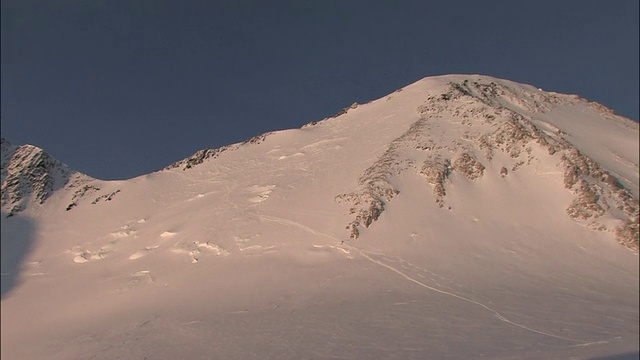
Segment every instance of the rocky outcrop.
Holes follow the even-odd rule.
[[[202,163],[208,159],[214,159],[224,152],[234,148],[231,146],[225,146],[220,148],[214,149],[206,149],[200,150],[195,153],[189,157],[174,163],[166,167],[165,170],[177,168],[182,168],[182,170],[186,170],[191,168]]]
[[[539,161],[538,157],[549,156],[562,170],[565,189],[575,197],[565,211],[569,217],[595,230],[612,232],[618,241],[628,247],[638,250],[638,227],[639,212],[638,199],[616,179],[616,175],[608,172],[572,145],[567,134],[549,124],[544,124],[544,128],[538,127],[531,118],[531,114],[548,112],[559,104],[570,104],[582,100],[574,96],[535,91],[526,91],[493,82],[473,81],[466,80],[459,83],[451,83],[446,91],[427,95],[424,103],[416,109],[420,118],[401,136],[393,141],[386,152],[360,176],[359,190],[336,197],[337,202],[351,204],[349,212],[355,217],[347,227],[351,238],[358,238],[362,229],[370,226],[379,219],[388,203],[400,191],[392,185],[396,177],[411,168],[431,187],[436,204],[443,209],[452,174],[459,173],[466,181],[479,181],[490,168],[499,169],[498,176],[505,178],[509,174]],[[502,164],[495,164],[496,159],[506,159],[511,159]],[[604,115],[613,116],[610,112],[602,111]],[[446,126],[440,127],[440,122],[446,122]]]
[[[91,184],[85,184],[80,186],[77,190],[75,190],[72,196],[71,202],[66,206],[66,211],[70,211],[72,209],[77,206],[79,201],[86,196],[90,196],[101,189],[95,185]]]
[[[267,137],[273,134],[273,132],[266,132],[268,133],[261,134],[244,141],[244,142],[241,143],[241,145],[245,145],[250,144],[256,145],[261,143],[266,140]]]
[[[623,225],[619,226],[616,230],[616,238],[621,244],[637,251],[640,249],[638,245],[640,229],[640,216],[636,214],[636,217],[632,219],[627,220]]]
[[[2,207],[9,217],[23,210],[29,201],[33,201],[39,204],[44,204],[54,191],[65,186],[75,172],[49,155],[41,149],[31,145],[13,146],[6,140],[2,138],[2,177],[1,194]]]
[[[360,234],[360,229],[363,225],[366,229],[375,221],[377,221],[384,210],[386,205],[399,191],[389,181],[394,174],[398,174],[403,171],[403,162],[396,161],[395,151],[392,146],[371,166],[365,170],[358,182],[360,190],[354,192],[337,195],[335,199],[336,202],[350,205],[349,213],[356,216],[346,227],[349,231],[349,235],[351,239],[357,239]]]
[[[428,159],[424,161],[419,173],[427,182],[433,186],[433,194],[439,206],[444,207],[444,196],[446,195],[445,184],[446,179],[448,178],[451,171],[451,161],[448,159],[443,160],[439,159],[432,160]]]
[[[99,194],[102,181],[94,179],[86,175],[73,170],[41,149],[32,145],[14,146],[2,138],[2,179],[1,194],[2,208],[8,218],[24,210],[32,204],[37,205],[43,205],[57,191],[66,191],[70,197],[70,201],[66,206],[66,210],[70,211],[78,206],[84,198],[96,196],[91,203],[95,205],[102,200],[111,201],[121,190],[115,190],[108,193]]]
[[[375,221],[377,221],[384,210],[386,205],[393,197],[399,193],[398,190],[387,187],[378,187],[372,184],[362,191],[355,193],[341,194],[336,197],[336,202],[350,204],[349,214],[354,215],[354,219],[345,227],[349,232],[350,239],[357,239],[360,235],[360,229],[363,225],[366,229]]]
[[[242,143],[229,145],[213,149],[209,148],[200,150],[185,159],[178,161],[164,168],[166,170],[180,168],[184,170],[190,169],[208,160],[212,160],[217,158],[225,152],[236,150],[243,146],[252,145],[256,145],[262,143],[270,135],[274,132],[269,132],[254,137],[243,142]]]
[[[335,199],[336,202],[350,205],[349,214],[354,215],[354,219],[346,226],[351,239],[358,239],[361,227],[368,228],[373,222],[378,220],[385,209],[386,204],[399,194],[399,190],[392,184],[391,179],[413,166],[413,161],[401,156],[402,150],[410,148],[416,148],[420,139],[420,134],[423,130],[425,125],[424,119],[420,119],[411,126],[403,135],[392,141],[386,151],[370,166],[363,172],[358,181],[359,189],[353,192],[338,195]]]
[[[454,161],[454,168],[465,176],[468,180],[474,180],[478,179],[482,177],[484,173],[485,167],[472,155],[470,153],[464,152]]]
[[[589,227],[600,230],[609,230],[613,231],[618,242],[636,250],[640,249],[640,235],[638,231],[638,218],[640,214],[639,200],[633,196],[630,191],[620,184],[612,174],[602,168],[594,161],[574,148],[564,150],[561,160],[561,165],[564,169],[564,187],[572,192],[577,196],[566,211],[569,216],[578,221],[586,221]],[[598,219],[606,214],[620,220],[619,226],[611,228]]]
[[[511,170],[515,171],[533,161],[532,148],[538,146],[546,150],[550,156],[560,153],[560,165],[564,171],[563,179],[565,188],[575,194],[575,198],[567,209],[567,214],[577,221],[581,221],[591,228],[604,231],[612,231],[619,242],[638,250],[638,199],[634,198],[629,191],[623,187],[614,175],[601,168],[597,163],[579,151],[568,141],[564,132],[556,128],[554,132],[543,131],[532,123],[519,109],[534,113],[548,111],[556,104],[567,104],[572,101],[586,101],[573,96],[542,92],[522,92],[494,83],[484,84],[466,82],[462,84],[452,84],[451,89],[445,96],[450,99],[464,96],[475,99],[492,108],[483,110],[484,117],[476,116],[479,122],[490,123],[495,130],[476,136],[477,147],[483,150],[486,158],[491,161],[496,151],[501,151],[517,161]],[[618,220],[619,225],[614,228],[599,219],[606,214]],[[466,157],[459,160],[467,165],[455,169],[470,168],[472,162]],[[505,177],[508,173],[507,167],[501,167],[501,175]],[[601,113],[613,116],[611,110],[605,109]],[[462,116],[468,116],[469,111],[464,112],[458,111]],[[480,172],[478,167],[477,173],[472,173],[475,178]]]
[[[599,203],[599,197],[598,192],[593,189],[586,181],[582,181],[580,190],[578,193],[578,197],[573,200],[571,204],[566,210],[568,215],[574,219],[579,220],[586,220],[590,218],[596,218],[604,215],[605,211]]]

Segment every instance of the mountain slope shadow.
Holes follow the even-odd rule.
[[[1,297],[4,298],[18,285],[25,259],[32,247],[34,242],[35,224],[30,220],[21,216],[17,216],[6,218],[6,214],[2,211],[1,226],[0,249],[0,264],[1,278],[0,283],[1,293]]]

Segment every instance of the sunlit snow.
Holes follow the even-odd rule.
[[[165,170],[124,181],[110,182],[69,174],[76,187],[56,188],[42,205],[29,197],[24,209],[6,218],[11,209],[3,182],[1,347],[2,359],[524,359],[588,359],[638,356],[639,272],[637,251],[619,243],[616,231],[631,216],[638,197],[638,125],[576,96],[547,93],[527,85],[476,75],[455,75],[424,79],[371,103],[352,106],[339,116],[296,129],[275,132],[222,150],[205,152]],[[567,161],[561,158],[575,149],[599,165],[601,179],[614,178],[630,195],[593,177],[576,175],[599,191],[595,210],[578,208],[574,217],[567,212],[584,192],[579,183],[567,185]],[[532,127],[530,138],[504,139],[502,119],[513,119],[515,114]],[[369,207],[371,198],[380,201],[381,211]],[[558,140],[557,150],[550,151],[547,142]],[[374,215],[366,227],[365,215]]]

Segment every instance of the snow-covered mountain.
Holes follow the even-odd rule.
[[[77,173],[64,164],[55,159],[41,149],[31,145],[15,146],[2,137],[2,163],[1,167],[2,181],[2,208],[9,217],[25,209],[30,202],[42,205],[54,192],[64,188],[68,190],[82,182],[86,182],[92,180],[88,176]]]
[[[579,96],[552,93],[510,81],[475,75],[429,77],[365,105],[354,104],[331,118],[312,122],[300,129],[273,132],[218,149],[204,149],[155,173],[124,181],[102,181],[74,171],[34,146],[15,146],[2,139],[2,358],[110,359],[115,358],[188,358],[192,359],[303,358],[595,358],[599,356],[638,355],[638,320],[639,125]]]

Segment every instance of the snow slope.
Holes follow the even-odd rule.
[[[44,201],[38,196],[41,183],[33,182],[34,162],[18,163],[17,147],[3,142],[2,290],[1,351],[2,359],[331,359],[407,359],[480,358],[505,359],[594,358],[638,357],[638,124],[576,96],[551,93],[510,81],[475,75],[452,75],[424,79],[366,105],[355,104],[333,117],[296,129],[274,132],[219,149],[205,149],[158,172],[124,181],[99,181],[54,164],[44,168],[60,174]],[[20,193],[20,207],[13,199]]]

